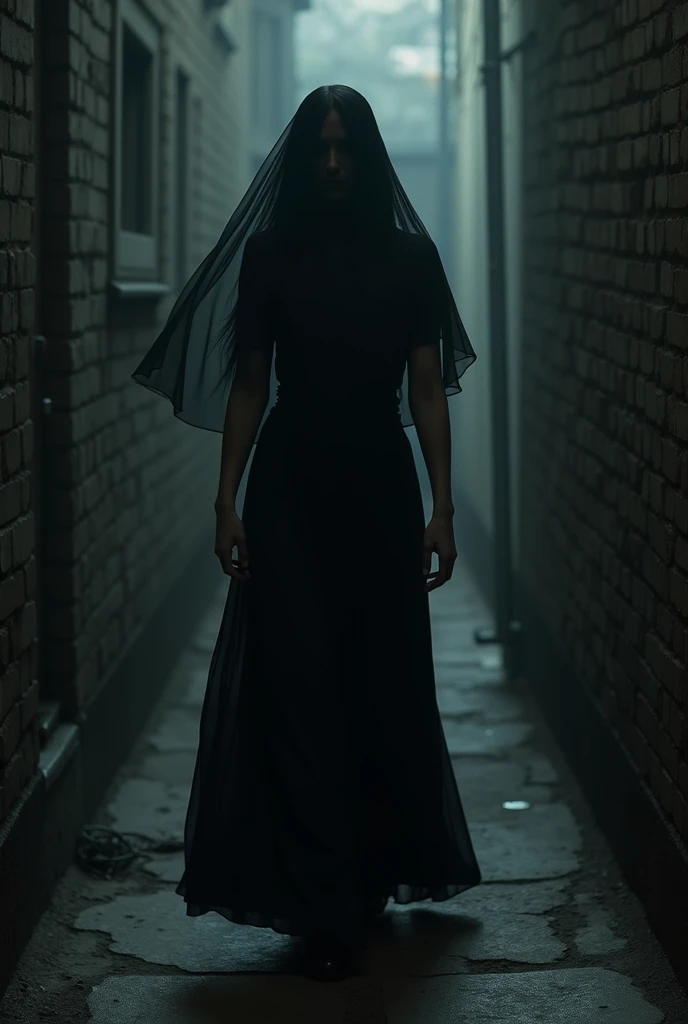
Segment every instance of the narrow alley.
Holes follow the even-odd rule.
[[[688,0],[0,0],[0,1024],[688,1024]],[[209,673],[225,713],[210,713],[189,906],[218,905],[270,914],[312,938],[305,964],[300,940],[211,914],[192,918],[176,889]],[[373,919],[361,970],[348,976],[348,957],[379,887],[470,887],[446,902],[393,905]],[[249,548],[255,587],[222,621],[229,578]],[[407,814],[389,817],[385,771],[358,776],[355,765],[392,767]],[[433,679],[457,787],[444,754],[440,790]],[[357,685],[321,690],[324,664]],[[329,916],[333,877],[350,896]],[[422,553],[431,613],[420,599]]]
[[[82,1024],[218,1024],[231,1021],[243,1024],[537,1024],[686,1024],[688,1003],[649,927],[639,901],[628,891],[582,796],[523,685],[505,680],[491,648],[475,646],[472,633],[490,619],[468,576],[458,569],[453,580],[431,597],[438,697],[448,742],[484,877],[483,885],[443,904],[388,908],[373,926],[363,975],[331,987],[296,975],[298,941],[266,930],[232,925],[214,914],[187,919],[183,901],[172,891],[181,874],[181,853],[160,853],[144,857],[111,881],[93,877],[71,866],[23,955],[0,1011],[1,1024]],[[197,740],[197,727],[208,664],[219,625],[226,588],[224,583],[180,662],[131,759],[122,770],[94,824],[153,838],[180,841]]]

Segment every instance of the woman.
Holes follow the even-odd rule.
[[[450,578],[456,554],[453,535],[447,395],[459,392],[458,378],[475,357],[456,310],[437,251],[397,180],[371,109],[362,95],[342,85],[318,88],[303,101],[217,243],[180,295],[163,332],[134,374],[134,379],[171,399],[177,416],[197,426],[223,431],[215,549],[230,582],[223,620],[211,664],[200,726],[200,742],[185,832],[185,872],[177,888],[193,917],[213,910],[233,921],[305,938],[308,974],[333,981],[354,970],[370,914],[382,911],[388,901],[445,900],[481,881],[440,722],[435,693],[428,594]],[[404,427],[415,421],[432,486],[435,509],[427,526],[411,447]],[[257,443],[247,482],[242,519],[236,507],[237,491],[256,436]],[[279,394],[269,407],[273,358]],[[430,572],[432,552],[439,556],[439,570]]]

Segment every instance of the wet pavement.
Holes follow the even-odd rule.
[[[1,1024],[92,1021],[98,1024],[413,1024],[440,1021],[444,1024],[686,1024],[688,997],[680,989],[635,897],[629,893],[576,785],[522,684],[504,681],[496,651],[474,644],[473,630],[490,622],[471,582],[458,568],[451,583],[431,595],[438,700],[484,884],[445,903],[390,907],[372,928],[363,975],[334,986],[312,982],[293,973],[297,941],[264,929],[236,926],[213,914],[190,920],[174,888],[181,874],[181,853],[154,853],[111,880],[93,878],[74,865],[61,882],[25,953],[0,1009]],[[103,806],[97,823],[162,839],[180,840],[193,768],[205,678],[227,591],[224,584],[180,663],[153,718]]]

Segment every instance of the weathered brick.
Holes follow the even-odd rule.
[[[0,820],[8,812],[34,769],[37,755],[32,752],[36,740],[32,723],[37,708],[37,687],[25,698],[23,653],[35,641],[35,606],[27,594],[34,575],[32,571],[34,542],[30,476],[31,434],[26,428],[31,414],[29,385],[30,361],[30,333],[33,329],[35,260],[29,249],[33,239],[33,192],[26,186],[32,179],[33,132],[30,70],[33,57],[33,3],[18,0],[4,7],[0,19],[0,87],[2,106],[0,115],[0,333],[4,334],[0,352],[0,529],[0,654],[2,665],[0,691]]]
[[[43,226],[41,259],[42,321],[49,339],[44,361],[44,392],[54,399],[54,414],[44,422],[47,455],[44,500],[61,491],[43,538],[45,580],[46,620],[55,642],[43,658],[42,669],[50,691],[62,695],[66,711],[75,714],[125,650],[129,638],[158,603],[192,549],[197,526],[211,505],[217,453],[204,436],[181,431],[160,400],[131,385],[130,370],[163,323],[170,304],[113,307],[107,302],[113,243],[110,209],[113,170],[110,149],[114,115],[111,58],[116,5],[106,0],[90,0],[89,4],[42,4],[45,22],[41,154]],[[5,570],[0,579],[0,725],[19,714],[19,744],[0,770],[0,818],[7,813],[36,765],[35,573],[32,481],[33,425],[30,421],[31,334],[34,330],[36,265],[31,249],[35,224],[33,2],[16,0],[3,7],[0,41],[0,443],[0,556]],[[208,152],[212,131],[201,133],[200,107],[191,119],[193,232],[188,263],[195,266],[213,244],[244,187],[239,90],[220,89],[209,39],[183,0],[172,0],[169,29],[210,91],[202,112],[208,124],[226,125]],[[174,169],[166,164],[174,82],[163,61],[160,273],[165,281],[174,274],[174,254],[169,233],[175,190]],[[625,186],[607,203],[631,204],[634,192]],[[209,158],[223,168],[220,174],[202,175]]]
[[[688,576],[677,569],[673,569],[669,571],[668,581],[669,593],[671,602],[674,606],[684,618],[688,618]]]
[[[684,214],[688,204],[688,55],[688,4],[618,4],[618,18],[599,21],[608,87],[594,86],[557,74],[570,35],[587,40],[592,17],[586,5],[535,2],[535,9],[548,18],[548,33],[559,33],[557,51],[541,45],[524,84],[535,98],[526,104],[524,129],[523,256],[524,298],[521,363],[533,369],[522,377],[522,565],[528,564],[528,578],[583,685],[593,688],[663,807],[688,840],[688,814],[676,809],[685,749],[684,701],[688,662],[688,370],[688,228]],[[602,628],[605,644],[595,642]]]
[[[39,687],[38,680],[34,679],[24,694],[20,702],[21,724],[21,729],[23,733],[28,729],[38,710],[39,698]]]
[[[5,764],[9,761],[19,744],[21,733],[21,714],[19,704],[14,704],[0,726],[0,765]]]
[[[673,41],[678,41],[688,35],[688,5],[684,3],[679,6],[673,11],[672,17]]]
[[[0,815],[4,818],[9,813],[21,791],[25,771],[24,764],[24,753],[20,750],[8,765],[0,769]]]

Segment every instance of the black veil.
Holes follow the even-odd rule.
[[[359,203],[367,233],[392,236],[395,230],[428,236],[393,167],[370,105],[361,94],[344,85],[321,86],[305,98],[266,158],[215,245],[180,292],[163,329],[132,375],[135,381],[170,400],[176,417],[191,425],[215,431],[223,431],[227,401],[240,353],[236,332],[238,285],[245,243],[254,233],[275,228],[291,239],[305,237],[314,215],[314,191],[310,177],[320,128],[328,110],[338,110],[357,153]],[[444,387],[448,397],[461,391],[459,379],[476,358],[458,311],[438,253],[436,258],[441,322],[438,331]],[[407,373],[398,396],[401,421],[405,427],[414,423],[407,397]],[[271,388],[274,401],[276,386],[273,361]]]

